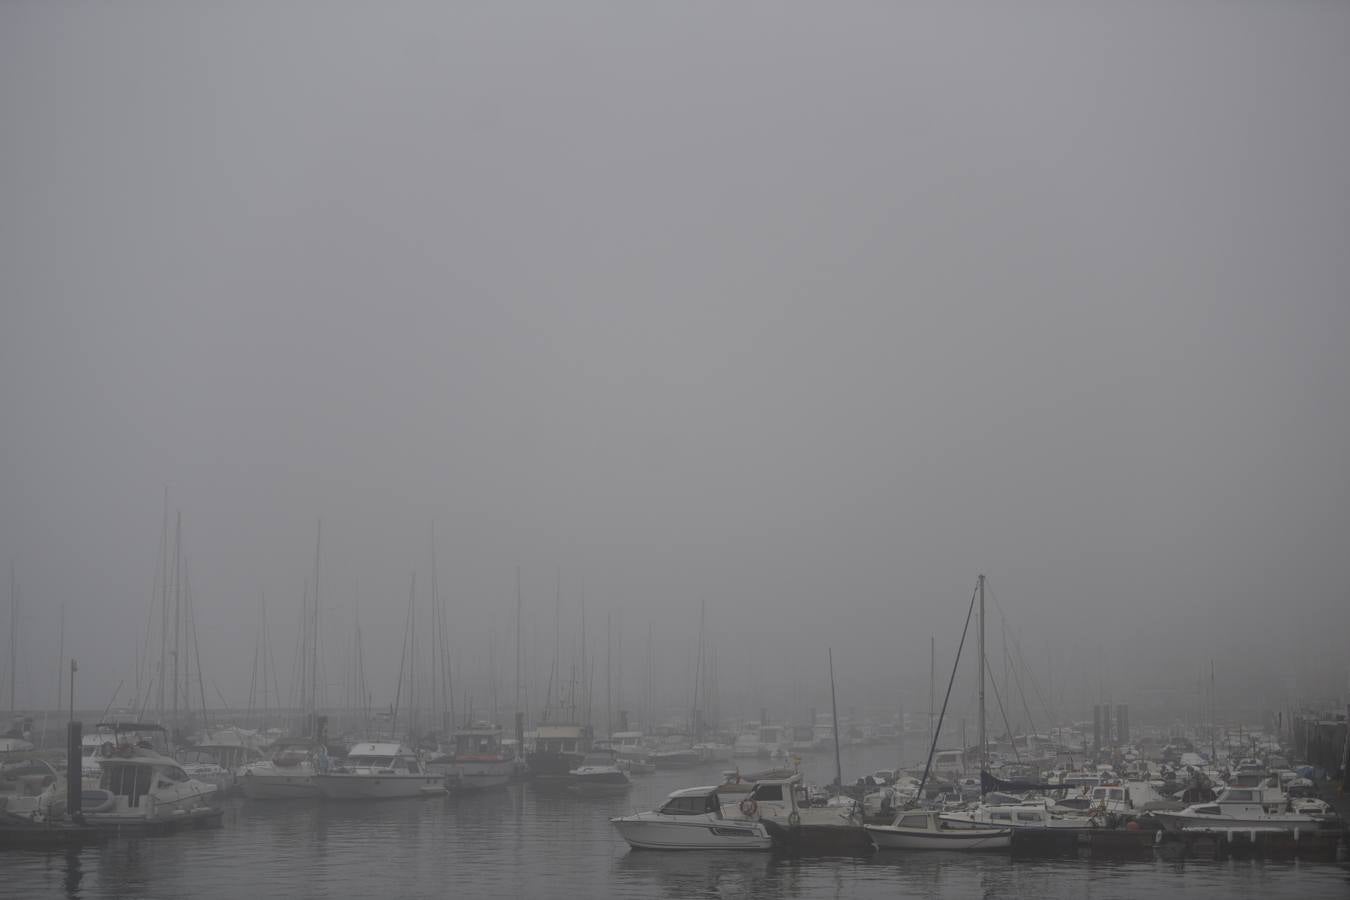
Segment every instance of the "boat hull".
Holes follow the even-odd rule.
[[[614,827],[629,845],[635,849],[678,850],[720,850],[765,851],[771,849],[773,842],[764,826],[753,823],[738,823],[707,821],[687,822],[671,822],[633,817],[625,817],[610,820]]]
[[[1186,815],[1156,811],[1150,814],[1168,830],[1209,831],[1293,831],[1310,832],[1319,830],[1322,823],[1318,820],[1304,815],[1269,815],[1256,818],[1242,818],[1219,815]]]
[[[315,778],[319,793],[325,800],[342,801],[417,798],[445,792],[445,778],[439,775],[407,774],[394,773],[374,775],[358,774],[336,774],[320,775]]]
[[[290,800],[315,799],[321,796],[313,775],[305,774],[264,774],[246,771],[244,775],[237,779],[236,784],[246,799],[255,800]]]
[[[451,766],[455,780],[455,789],[462,792],[474,792],[503,787],[509,783],[515,771],[515,759],[503,759],[476,761],[457,761]]]
[[[968,828],[940,831],[900,828],[893,826],[867,825],[863,827],[879,849],[885,849],[970,851],[979,850],[1005,849],[1011,847],[1012,833],[1006,829],[982,829]]]

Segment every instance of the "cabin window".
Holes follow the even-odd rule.
[[[1038,822],[1042,821],[1040,814],[1032,812],[1020,812],[1016,814],[1017,821],[1022,822]]]
[[[1220,810],[1218,806],[1206,806],[1204,807],[1200,807],[1196,809],[1196,814],[1207,815],[1220,815]]]
[[[1231,801],[1242,802],[1254,802],[1254,792],[1249,790],[1232,790],[1230,789],[1224,799]]]
[[[783,796],[782,785],[778,784],[772,785],[760,785],[755,788],[752,795],[755,800],[762,801],[774,801],[781,802],[784,798]]]
[[[906,815],[900,821],[900,827],[926,829],[928,817],[925,815]]]
[[[994,812],[990,814],[990,819],[993,821],[1011,821],[1012,817],[1011,813],[1005,812]]]
[[[576,752],[576,740],[569,740],[562,743],[563,752],[570,753]]]
[[[660,811],[664,814],[671,815],[701,815],[708,811],[705,807],[705,797],[679,797],[670,799]]]

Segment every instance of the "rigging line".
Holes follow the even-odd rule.
[[[1033,690],[1046,714],[1049,721],[1054,722],[1056,717],[1041,693],[1034,673],[1025,661],[1020,649],[1020,642],[1014,638],[1014,648],[1022,665],[1025,669],[1029,680],[1033,687]]]
[[[1028,727],[1032,733],[1036,732],[1016,666],[1012,666],[1011,671],[1018,688],[1028,720]],[[1006,612],[1002,609],[986,575],[986,591],[1003,620],[1006,629]],[[1040,696],[1034,680],[1034,674],[1028,669],[1028,674],[1032,679],[1033,685],[1049,719],[1054,720],[1048,707]],[[1014,646],[1017,656],[1023,667],[1027,667],[1025,660],[1021,654],[1019,641],[1015,638]],[[1003,638],[1006,642],[1006,630]]]
[[[1013,731],[1009,723],[997,684],[997,679],[991,679],[991,683],[994,687],[994,691],[996,698],[1014,754],[1016,760],[1020,765],[1021,761],[1013,735]],[[986,666],[988,666],[988,661],[986,658]]]
[[[961,638],[941,710],[928,755],[923,776],[915,796],[915,803],[920,801],[931,770],[931,765],[942,723],[947,708],[965,640],[968,632],[978,590],[978,586],[972,594]]]
[[[1018,667],[1015,664],[1011,669],[1013,680],[1018,690],[1023,707],[1028,719],[1028,733],[1034,735],[1036,731],[1018,671]],[[1015,638],[1014,643],[1014,650],[1018,652],[1018,661],[1021,661],[1020,654],[1020,649]]]
[[[1034,674],[1027,665],[1020,651],[1020,643],[1015,637],[1014,642],[1014,648],[1023,667],[1027,669],[1027,673],[1037,696],[1050,721],[1055,717],[1040,692]],[[999,603],[986,575],[986,590],[995,607],[1006,622],[1006,614]],[[1012,668],[1013,676],[1018,682],[1019,691],[1022,691],[1023,706],[1027,713],[1029,727],[1034,731],[1031,722],[1032,718],[1026,703],[1026,699],[1015,667]]]

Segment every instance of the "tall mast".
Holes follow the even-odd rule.
[[[308,660],[309,670],[309,695],[310,707],[307,711],[310,718],[310,727],[317,738],[317,712],[318,708],[317,693],[317,679],[318,641],[320,589],[320,568],[321,520],[318,520],[316,527],[315,564],[314,577],[313,606],[310,627],[311,638],[309,647],[310,655]]]
[[[166,485],[164,493],[162,520],[160,563],[161,574],[159,586],[159,610],[161,623],[160,636],[160,651],[158,655],[157,716],[160,723],[164,721],[166,709],[165,687],[166,671],[165,663],[167,656],[168,586],[169,573],[168,568],[169,549],[168,542],[167,510],[168,506],[168,490]]]
[[[978,657],[979,655],[978,722],[979,756],[981,773],[987,768],[987,751],[985,709],[985,683],[986,679],[985,642],[985,576],[981,573],[978,577],[979,601]]]
[[[582,702],[585,709],[581,719],[588,729],[591,724],[591,702],[589,672],[589,666],[586,649],[585,589],[583,576],[581,582],[580,610],[581,620],[581,639],[580,643],[582,688]]]
[[[179,727],[180,709],[179,705],[180,693],[179,667],[180,651],[181,571],[180,561],[181,545],[181,510],[176,515],[173,576],[174,580],[173,645],[173,659],[172,674],[173,688],[172,711],[173,717],[170,729],[171,740],[175,729]]]
[[[928,735],[930,746],[933,742],[934,736],[934,731],[935,697],[934,693],[935,687],[935,636],[930,635],[930,669],[929,702],[929,724]]]
[[[832,648],[828,649],[833,724],[835,752],[836,772],[835,786],[837,790],[842,790],[842,772],[839,741],[839,729],[837,711],[837,703],[835,691],[835,684],[832,661]]]
[[[516,601],[515,648],[516,653],[515,674],[515,703],[514,712],[518,715],[524,712],[523,705],[522,651],[521,638],[522,612],[522,599],[520,579],[520,567],[516,566]]]
[[[612,646],[611,642],[612,632],[612,615],[607,612],[606,623],[606,665],[605,669],[606,681],[606,702],[605,725],[607,737],[613,735],[612,668]]]
[[[10,575],[11,598],[9,658],[10,665],[9,680],[9,708],[12,719],[16,713],[16,703],[15,690],[17,667],[16,668],[18,593],[14,562],[11,560]]]

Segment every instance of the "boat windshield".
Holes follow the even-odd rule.
[[[658,812],[668,815],[702,815],[711,813],[720,816],[720,807],[716,793],[703,796],[691,796],[671,798]]]

